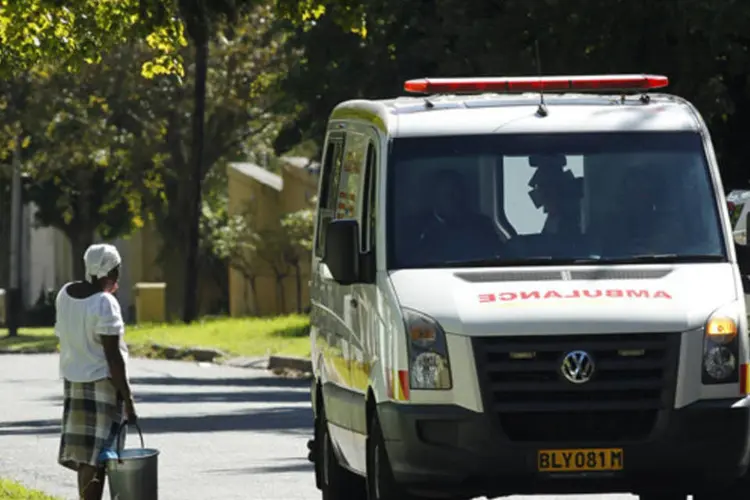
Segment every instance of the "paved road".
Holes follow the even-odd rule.
[[[147,446],[160,449],[160,500],[242,499],[247,500],[318,500],[320,496],[313,484],[311,466],[306,459],[306,442],[311,432],[311,416],[307,383],[277,379],[261,371],[191,363],[132,359],[130,371]],[[74,475],[56,464],[61,403],[56,355],[0,355],[0,476],[11,478],[70,500],[75,500]],[[589,500],[623,500],[636,498],[628,495],[580,497]]]

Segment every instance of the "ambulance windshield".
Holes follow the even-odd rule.
[[[701,262],[726,260],[717,203],[700,135],[690,132],[621,132],[613,133],[578,133],[395,138],[388,172],[387,223],[389,268],[403,268],[562,264],[604,262]]]

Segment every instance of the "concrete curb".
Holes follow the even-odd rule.
[[[310,359],[302,357],[285,356],[271,355],[268,360],[267,369],[276,375],[281,377],[288,378],[309,380],[313,379],[312,364]]]
[[[247,369],[268,370],[279,376],[287,378],[312,378],[312,364],[309,358],[294,356],[273,355],[266,357],[251,358],[245,357],[230,357],[220,350],[209,348],[171,346],[159,344],[151,344],[147,345],[129,345],[134,357],[186,361],[205,362]],[[45,354],[59,353],[58,348],[40,347],[14,348],[0,348],[0,355]]]
[[[274,370],[278,369],[285,370],[293,370],[308,373],[312,373],[312,366],[311,359],[302,357],[271,355],[268,359],[268,370]]]
[[[153,343],[145,346],[140,345],[134,346],[127,346],[134,352],[135,356],[142,354],[146,357],[151,358],[155,357],[159,359],[176,360],[189,360],[199,362],[214,362],[218,359],[224,358],[228,355],[220,350],[209,348],[172,346]]]
[[[48,348],[30,347],[25,348],[19,348],[15,349],[9,348],[0,348],[0,355],[25,354],[45,354],[58,353],[57,348]]]

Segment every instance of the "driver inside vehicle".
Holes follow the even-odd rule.
[[[716,255],[721,246],[719,238],[710,228],[715,226],[715,214],[711,208],[711,199],[700,203],[700,184],[705,181],[691,169],[685,168],[684,163],[676,160],[646,163],[632,168],[630,173],[619,182],[619,194],[612,200],[617,204],[622,215],[611,229],[607,240],[611,246],[608,251],[614,254],[643,254]]]
[[[465,176],[456,170],[443,169],[428,177],[424,183],[420,193],[424,198],[426,209],[414,216],[405,226],[407,238],[413,251],[430,260],[443,260],[450,261],[483,258],[499,254],[501,246],[500,239],[491,218],[470,208],[470,193]]]
[[[564,170],[567,164],[566,156],[556,154],[554,155],[532,155],[529,159],[531,166],[538,168],[528,183],[532,189],[529,194],[537,208],[542,208],[547,215],[542,234],[581,234],[580,202],[582,195],[581,180],[574,177],[570,170]]]

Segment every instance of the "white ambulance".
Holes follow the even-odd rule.
[[[743,245],[747,245],[747,232],[749,220],[748,215],[750,212],[750,190],[733,190],[727,196],[727,203],[730,216],[730,221],[735,241],[739,244]]]
[[[730,220],[709,133],[698,111],[681,97],[651,92],[668,84],[667,77],[651,75],[427,79],[406,81],[405,90],[420,96],[342,102],[332,113],[326,133],[312,268],[311,307],[315,435],[309,447],[324,500],[466,499],[517,494],[633,492],[643,498],[741,500],[750,496],[750,399],[748,395],[748,330],[742,281]]]

